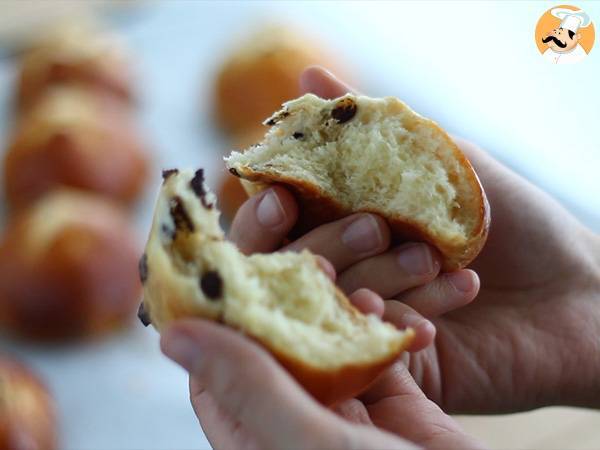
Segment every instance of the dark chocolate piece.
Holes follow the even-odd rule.
[[[344,98],[339,101],[334,108],[331,113],[332,116],[339,124],[347,122],[352,119],[355,115],[357,110],[357,106],[355,102],[350,98]]]
[[[194,225],[185,208],[182,199],[178,196],[174,196],[170,201],[170,213],[172,217],[175,224],[175,233],[182,231],[193,232],[195,228]]]
[[[145,283],[148,277],[147,255],[144,253],[140,259],[138,265],[140,281],[143,283],[141,284]]]
[[[233,175],[237,177],[240,177],[240,175],[236,169],[234,168],[229,168],[229,172]]]
[[[194,177],[191,179],[190,184],[191,188],[194,192],[200,199],[203,206],[211,210],[214,205],[206,201],[206,195],[207,193],[204,187],[204,172],[202,168],[199,168],[195,173]]]
[[[215,271],[208,271],[202,275],[200,282],[200,286],[202,290],[206,297],[212,300],[218,300],[220,297],[221,299],[223,283],[220,275]]]
[[[275,125],[285,118],[289,116],[290,114],[288,111],[284,110],[273,117],[266,122],[266,125],[271,126]]]
[[[151,324],[151,320],[149,315],[144,306],[144,302],[141,302],[138,310],[138,314],[137,315],[142,324],[146,327]]]
[[[170,176],[178,174],[179,170],[175,168],[173,169],[167,169],[162,171],[162,175],[163,181],[166,181]]]
[[[300,132],[294,132],[292,136],[293,136],[293,138],[298,140],[304,138],[304,133]]]

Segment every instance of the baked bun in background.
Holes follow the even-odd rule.
[[[319,64],[334,68],[339,72],[339,64],[316,42],[307,37],[307,33],[292,27],[271,25],[263,27],[259,30],[244,37],[223,63],[217,75],[216,81],[214,106],[216,119],[221,128],[234,135],[242,134],[256,127],[285,101],[300,96],[299,76],[308,65]]]
[[[302,234],[319,225],[360,211],[378,214],[387,220],[396,241],[411,240],[426,241],[438,249],[443,258],[443,270],[450,271],[464,267],[478,255],[487,237],[490,219],[489,206],[483,189],[471,164],[446,133],[434,122],[419,115],[398,99],[391,97],[378,99],[349,95],[333,100],[326,100],[309,94],[284,104],[282,109],[264,123],[271,126],[262,143],[241,153],[233,152],[226,162],[231,172],[251,182],[244,184],[251,194],[272,183],[281,183],[293,191],[300,204],[300,218],[292,235]]]
[[[53,401],[46,388],[37,376],[29,369],[8,355],[0,353],[0,448],[4,450],[53,450],[57,448],[57,432],[56,415]]]
[[[195,172],[165,171],[165,180],[157,201],[151,232],[140,266],[144,289],[143,317],[161,331],[172,321],[188,317],[198,317],[213,320],[240,331],[267,348],[304,388],[322,403],[331,404],[358,394],[373,381],[380,372],[394,361],[414,337],[413,329],[402,331],[372,315],[364,315],[354,308],[345,296],[319,267],[316,257],[307,251],[244,255],[231,243],[224,240],[214,195],[208,191],[204,183],[202,170]]]
[[[137,272],[137,264],[140,252],[126,215],[119,207],[103,198],[82,192],[59,190],[46,195],[30,207],[19,212],[11,217],[0,244],[0,328],[26,338],[42,340],[59,340],[92,336],[126,324],[135,314],[141,290]]]
[[[4,167],[4,182],[8,203],[16,208],[26,205],[46,192],[59,186],[68,186],[99,193],[125,203],[134,202],[143,187],[146,178],[148,162],[144,147],[128,110],[124,109],[120,103],[109,97],[96,95],[88,91],[75,88],[60,87],[48,90],[32,109],[22,116],[17,124],[5,156]]]
[[[21,59],[17,82],[17,105],[20,110],[26,109],[37,101],[47,89],[57,85],[68,84],[72,85],[76,84],[91,90],[98,91],[103,95],[109,95],[126,103],[132,102],[134,97],[132,85],[133,81],[129,62],[130,58],[121,42],[113,35],[100,31],[98,27],[84,20],[64,23],[40,35]]]

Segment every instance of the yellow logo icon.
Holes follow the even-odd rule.
[[[535,29],[535,40],[539,51],[548,62],[555,64],[567,64],[579,62],[589,54],[594,44],[595,36],[595,30],[591,19],[585,11],[577,7],[568,5],[560,5],[547,10],[540,18]]]

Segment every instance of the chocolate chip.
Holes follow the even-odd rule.
[[[166,181],[170,176],[178,174],[178,169],[174,168],[176,169],[167,169],[162,171],[162,175],[163,181]]]
[[[215,271],[207,271],[201,278],[200,282],[200,286],[203,292],[209,299],[213,300],[217,300],[221,297],[222,293],[222,286],[223,282],[219,274]]]
[[[357,106],[354,100],[348,97],[340,100],[332,111],[331,115],[339,124],[347,122],[352,119],[355,115],[357,110]]]
[[[138,266],[139,272],[139,276],[142,283],[145,283],[148,277],[147,255],[144,253],[140,259],[139,262]]]
[[[193,232],[195,228],[193,223],[183,205],[182,199],[178,195],[170,200],[170,213],[172,217],[175,224],[175,232],[182,230],[184,231]]]
[[[271,118],[266,122],[266,125],[271,126],[275,125],[285,118],[289,116],[291,114],[287,111],[285,110],[280,112]]]
[[[166,224],[162,224],[161,229],[162,233],[167,237],[171,239],[171,240],[175,238],[175,234],[176,234],[175,230],[171,228]]]
[[[229,172],[233,175],[237,177],[240,177],[240,175],[238,171],[234,168],[229,168]]]
[[[293,138],[298,140],[299,139],[305,138],[304,137],[304,133],[300,132],[294,132],[292,136],[293,136]]]
[[[195,173],[194,177],[190,180],[190,185],[195,194],[199,197],[201,201],[203,206],[209,209],[212,209],[213,205],[206,201],[206,195],[207,193],[204,187],[204,173],[203,169],[198,169]]]
[[[144,306],[144,302],[142,302],[139,307],[137,315],[142,324],[146,327],[151,324],[151,320],[149,315]]]

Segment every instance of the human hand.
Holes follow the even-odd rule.
[[[600,349],[597,337],[600,331],[600,245],[598,237],[584,227],[556,201],[470,143],[456,137],[456,142],[469,158],[476,170],[486,191],[492,212],[492,225],[486,246],[471,266],[481,277],[481,290],[475,303],[432,320],[437,330],[436,344],[410,356],[410,370],[427,395],[446,410],[457,412],[507,412],[554,404],[600,406],[600,393],[597,382],[600,372],[600,360],[595,357]],[[348,87],[322,68],[309,68],[302,77],[303,89],[327,98],[337,97],[348,91]],[[394,396],[395,388],[401,381],[391,373],[381,384],[379,392],[368,396],[369,403]],[[415,308],[430,302],[425,284],[411,299]]]
[[[337,407],[338,415],[315,402],[275,361],[264,349],[238,333],[220,325],[201,320],[186,320],[173,325],[161,336],[161,346],[164,353],[190,372],[190,391],[192,404],[207,437],[214,449],[282,449],[305,448],[350,449],[385,448],[412,449],[417,447],[407,439],[427,448],[481,448],[480,444],[464,434],[460,427],[421,392],[401,363],[394,366],[399,383],[396,387],[400,393],[389,400],[384,410],[380,408],[372,413],[358,400],[347,401]],[[375,427],[373,421],[384,420],[388,414],[387,432]]]

